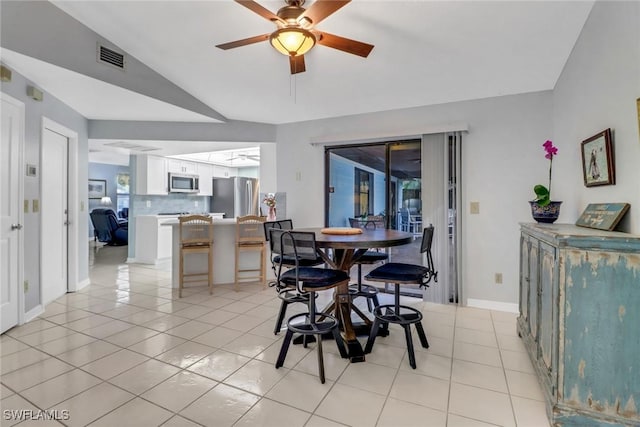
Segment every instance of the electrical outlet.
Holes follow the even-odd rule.
[[[23,284],[24,288],[24,293],[27,293],[29,289],[29,281],[27,280],[25,280]]]
[[[29,210],[30,204],[29,200],[24,200],[24,204],[23,209],[24,213],[29,213]]]
[[[479,214],[479,202],[470,202],[470,214]]]
[[[146,207],[149,208],[151,207],[151,202],[152,201],[148,200],[146,202]]]
[[[502,284],[503,282],[503,277],[502,273],[495,273],[495,283],[498,284]]]

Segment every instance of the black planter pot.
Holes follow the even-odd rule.
[[[548,205],[544,206],[540,206],[537,201],[530,201],[531,208],[532,214],[533,219],[540,223],[554,223],[559,217],[561,201],[551,201]]]

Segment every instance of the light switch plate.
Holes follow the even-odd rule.
[[[23,206],[24,213],[29,213],[29,208],[30,204],[29,200],[24,200],[24,208]]]
[[[32,212],[34,213],[38,213],[39,211],[39,200],[37,199],[33,199],[32,202]]]
[[[470,202],[470,214],[479,214],[479,202]]]

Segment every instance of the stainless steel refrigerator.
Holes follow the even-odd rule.
[[[224,213],[226,218],[232,218],[249,215],[259,215],[259,187],[257,178],[237,177],[231,178],[213,178],[213,193],[210,204],[210,212]]]

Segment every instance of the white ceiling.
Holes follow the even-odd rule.
[[[319,24],[321,30],[374,44],[372,54],[366,59],[318,45],[305,56],[307,71],[291,78],[287,58],[277,52],[266,42],[225,51],[215,48],[217,44],[273,31],[275,25],[230,0],[188,1],[148,1],[53,1],[57,6],[228,118],[269,123],[283,123],[552,89],[592,7],[593,1],[398,1],[355,0]],[[134,102],[122,90],[102,91],[99,102],[83,103],[81,91],[90,92],[89,85],[99,87],[101,83],[72,74],[52,92],[54,81],[42,86],[89,118],[129,119],[137,117],[124,107]],[[185,111],[138,95],[140,102],[154,103],[153,108],[140,108],[149,120],[184,120]],[[36,82],[49,71],[32,64],[29,71]],[[275,11],[285,2],[259,1],[268,9]],[[207,120],[201,116],[189,121]],[[84,82],[76,86],[74,78]]]

